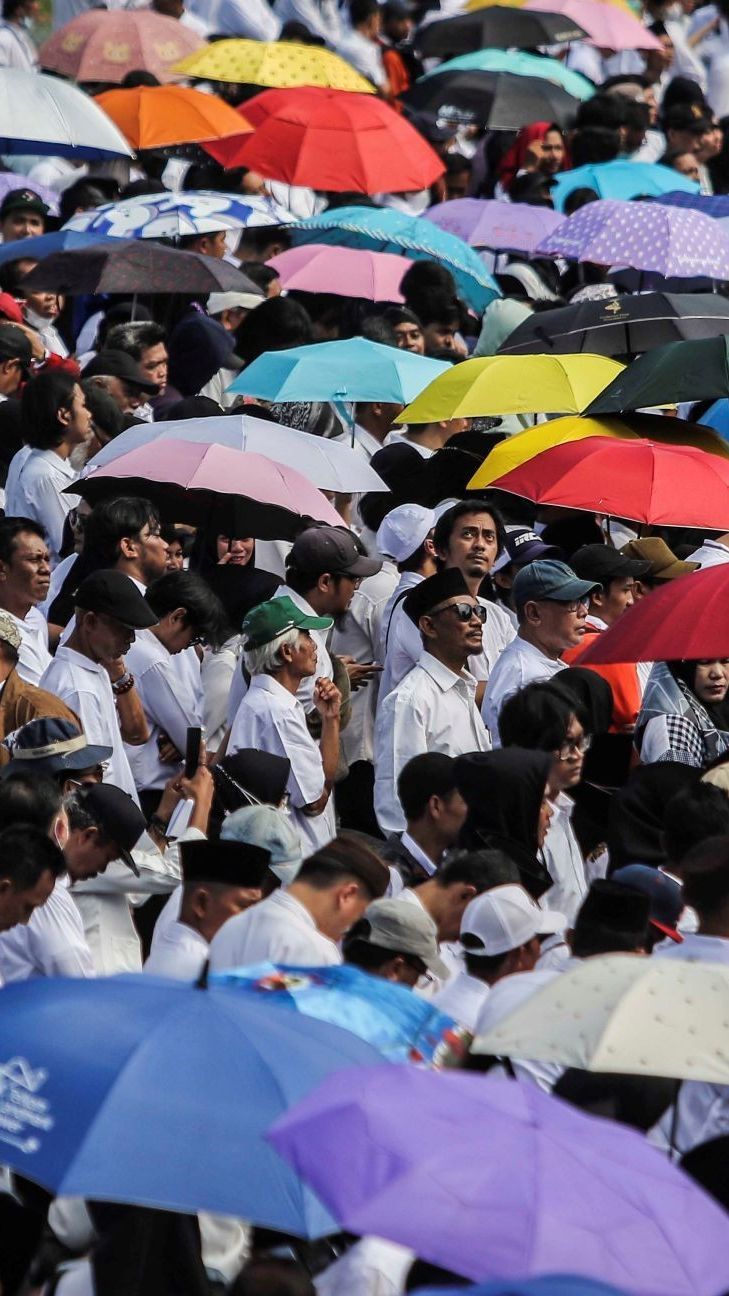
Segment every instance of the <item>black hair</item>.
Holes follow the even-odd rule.
[[[325,42],[323,38],[311,32],[309,28],[303,23],[296,20],[288,20],[282,27],[278,37],[278,42],[287,41],[313,45],[324,46]]]
[[[221,601],[202,577],[192,571],[170,571],[152,582],[145,594],[146,600],[160,619],[181,607],[185,609],[186,619],[213,648],[223,642],[227,632],[227,618]]]
[[[571,145],[572,162],[574,167],[613,160],[619,156],[621,145],[620,131],[616,128],[593,126],[579,130],[574,134]]]
[[[700,917],[710,914],[729,901],[729,834],[709,836],[699,844],[690,849],[681,862],[681,872],[684,898],[687,904],[695,908]]]
[[[580,103],[575,120],[575,130],[580,131],[586,128],[603,128],[616,129],[625,124],[625,110],[628,100],[626,95],[599,93]]]
[[[0,561],[9,564],[12,558],[18,536],[25,532],[29,532],[37,536],[45,542],[47,537],[44,528],[37,522],[26,517],[11,517],[0,518]]]
[[[638,936],[635,931],[621,931],[609,925],[581,919],[578,911],[571,940],[571,951],[574,958],[586,958],[594,955],[614,953],[632,953],[645,948],[648,937],[647,930],[644,937]]]
[[[435,323],[451,324],[455,328],[459,327],[461,320],[461,313],[458,303],[452,293],[444,289],[433,288],[417,298],[417,313],[423,326]]]
[[[391,323],[385,319],[384,314],[371,314],[365,316],[361,321],[359,328],[359,335],[368,340],[384,345],[397,347],[397,337]]]
[[[426,259],[419,259],[411,264],[401,280],[400,289],[407,305],[411,305],[410,299],[415,296],[419,298],[428,294],[434,290],[438,290],[448,293],[451,297],[455,298],[457,294],[456,282],[452,274],[442,263]]]
[[[23,436],[26,443],[34,449],[43,450],[55,449],[64,441],[65,431],[58,418],[59,412],[70,408],[75,390],[79,383],[76,377],[64,370],[56,369],[39,375],[26,385],[21,400],[21,413]]]
[[[666,805],[663,818],[663,837],[666,855],[669,862],[679,866],[690,851],[708,839],[729,835],[729,799],[720,788],[710,783],[699,782],[695,786],[687,788],[675,794]]]
[[[265,351],[285,349],[313,342],[312,322],[309,315],[301,304],[286,297],[278,296],[263,301],[243,319],[237,331],[238,341],[238,353],[246,363],[250,363]]]
[[[414,311],[404,306],[393,305],[395,306],[388,306],[383,312],[383,317],[390,323],[393,328],[401,324],[410,324],[421,328],[421,323],[419,318]]]
[[[54,819],[62,809],[62,798],[60,788],[46,775],[40,775],[33,769],[15,768],[8,772],[0,783],[0,831],[14,824],[34,824],[45,832],[49,831]]]
[[[127,425],[125,416],[112,396],[92,377],[91,379],[82,379],[81,384],[93,422],[108,438],[113,439],[126,429]]]
[[[78,210],[88,210],[98,207],[111,200],[91,181],[82,179],[71,185],[61,193],[59,200],[59,220],[63,226]]]
[[[433,540],[434,546],[437,552],[446,549],[450,542],[456,524],[463,516],[479,513],[488,513],[493,519],[497,537],[498,551],[504,547],[506,535],[504,524],[500,511],[496,505],[486,499],[480,500],[476,499],[460,501],[444,512],[437,521],[434,531]]]
[[[616,97],[625,99],[624,120],[625,127],[634,130],[647,129],[650,123],[650,109],[649,105],[641,101],[625,96],[616,96]]]
[[[15,893],[31,889],[36,885],[43,873],[48,871],[56,879],[66,870],[62,852],[40,827],[29,821],[14,821],[0,831],[0,878],[10,880]]]
[[[423,815],[432,796],[448,797],[456,790],[455,763],[453,758],[443,753],[427,752],[416,756],[407,762],[400,772],[397,782],[398,797],[407,821],[418,819]]]
[[[93,558],[93,566],[88,565],[88,571],[115,566],[119,556],[119,546],[123,538],[137,536],[148,522],[154,526],[160,520],[155,506],[149,498],[123,496],[102,501],[95,506],[88,517],[85,530],[84,568],[89,558]],[[75,572],[75,583],[79,584],[79,573]]]
[[[356,28],[360,24],[366,21],[374,14],[378,12],[380,7],[377,0],[349,0],[349,17],[352,28]]]
[[[24,240],[16,240],[15,245],[18,249],[17,258],[5,261],[0,266],[0,290],[8,293],[14,297],[22,296],[21,283],[28,270],[20,268],[22,261],[36,260],[21,251]]]
[[[459,152],[453,152],[446,155],[445,160],[446,172],[446,176],[451,175],[458,174],[464,171],[472,172],[472,161]]]
[[[570,215],[584,206],[590,203],[598,200],[599,196],[595,190],[586,186],[581,186],[570,191],[564,200],[563,209],[563,214],[566,216]]]
[[[377,874],[378,863],[386,878],[386,866],[377,853],[366,842],[359,833],[343,830],[324,847],[303,861],[296,876],[296,880],[306,883],[316,890],[326,890],[346,879],[355,880],[359,886],[365,888],[373,899],[380,898],[386,889],[378,890],[368,884],[363,874]]]
[[[228,1290],[230,1296],[316,1296],[316,1290],[312,1280],[305,1268],[298,1260],[262,1256],[248,1261],[239,1273]]]
[[[240,265],[241,271],[258,287],[265,292],[272,282],[280,277],[279,272],[272,266],[260,261],[250,260],[252,261],[242,261]]]
[[[432,880],[442,889],[455,884],[473,886],[479,895],[493,886],[494,867],[492,858],[495,854],[502,855],[501,851],[483,850],[463,851],[446,860],[433,876]]]
[[[544,681],[530,683],[515,693],[504,705],[499,715],[499,733],[503,747],[517,746],[550,752],[558,749],[565,740],[571,717],[576,714],[579,722],[585,724],[576,704],[561,696]]]
[[[109,331],[106,338],[106,346],[111,349],[123,351],[136,361],[140,361],[144,350],[165,342],[166,334],[162,326],[154,321],[131,322],[115,324]]]
[[[494,976],[512,951],[507,951],[501,954],[493,955],[480,954],[476,948],[470,949],[468,945],[469,936],[467,932],[460,937],[464,952],[464,960],[466,972],[470,975],[482,980]]]

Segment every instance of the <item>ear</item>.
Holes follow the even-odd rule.
[[[432,639],[436,637],[436,631],[433,618],[426,614],[420,617],[418,623],[419,629],[423,637],[428,639]]]
[[[2,878],[0,881],[0,896],[5,895],[9,892],[13,890],[13,884],[9,878]]]
[[[57,412],[57,420],[62,427],[68,426],[72,417],[72,409],[65,407],[60,407]]]
[[[137,542],[132,536],[123,536],[119,543],[120,555],[126,559],[132,558],[136,556],[136,550]]]
[[[328,572],[320,573],[316,588],[322,592],[327,593],[331,590],[334,578],[332,574]]]
[[[436,551],[432,537],[433,536],[428,536],[424,542],[424,546],[425,552],[434,558],[436,557]]]
[[[180,625],[187,622],[188,613],[186,608],[182,607],[177,607],[170,615],[170,620],[175,622]]]
[[[344,883],[338,888],[339,904],[344,904],[359,896],[360,892],[360,887],[359,883],[355,881]]]
[[[524,606],[523,611],[525,619],[529,624],[536,625],[541,622],[541,617],[537,603],[534,601],[528,601]]]

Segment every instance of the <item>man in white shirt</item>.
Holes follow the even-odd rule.
[[[84,579],[75,595],[76,626],[67,643],[60,648],[42,678],[41,687],[61,697],[79,718],[89,743],[112,747],[112,755],[105,772],[105,780],[121,788],[137,800],[136,788],[123,743],[140,745],[147,741],[149,733],[141,701],[136,691],[134,677],[126,669],[124,654],[134,641],[136,629],[147,629],[157,623],[157,617],[129,578],[120,572],[103,569]]]
[[[349,0],[349,16],[351,27],[349,31],[345,31],[337,46],[337,52],[383,93],[390,87],[382,58],[382,48],[380,44],[381,20],[380,6],[378,0]]]
[[[27,925],[34,911],[45,904],[51,896],[56,879],[64,872],[64,862],[59,850],[42,831],[34,829],[26,833],[26,826],[11,825],[0,832],[0,933],[6,932],[19,925]]]
[[[427,972],[442,980],[448,976],[448,969],[439,956],[436,924],[423,907],[403,904],[394,899],[382,898],[369,905],[363,918],[351,928],[345,937],[343,945],[345,963],[352,964],[373,975],[412,988]]]
[[[155,941],[143,971],[155,975],[193,981],[198,979],[208,959],[210,943],[225,923],[261,900],[263,880],[268,870],[270,852],[254,845],[236,841],[218,841],[200,840],[181,843],[180,850],[183,883],[179,919],[167,923]]]
[[[30,519],[6,517],[0,521],[0,607],[12,620],[19,632],[21,639],[17,669],[18,675],[27,683],[37,685],[52,659],[48,647],[48,625],[37,606],[45,600],[50,584],[50,557],[43,527]]]
[[[275,0],[274,9],[275,16],[282,25],[291,22],[302,23],[312,35],[319,36],[330,48],[336,48],[341,36],[342,26],[339,6],[337,0]]]
[[[400,578],[383,611],[377,659],[383,665],[383,672],[378,683],[377,702],[381,703],[394,686],[401,680],[417,659],[420,647],[417,632],[405,612],[403,604],[409,590],[426,578],[435,574],[437,570],[433,540],[433,531],[437,519],[435,511],[413,503],[408,503],[391,510],[384,518],[377,532],[376,543],[378,552],[395,560]],[[416,654],[414,658],[412,642],[414,634]]]
[[[338,763],[340,694],[331,679],[318,676],[318,649],[312,633],[330,628],[330,618],[308,615],[286,596],[259,605],[250,612],[243,623],[245,663],[251,678],[250,686],[239,707],[232,725],[227,754],[231,755],[241,748],[256,748],[289,759],[291,766],[288,783],[293,818],[300,836],[304,856],[325,845],[335,836],[336,828],[331,793]],[[313,703],[323,722],[319,744],[309,734],[304,708],[297,695],[303,678],[317,674]]]
[[[729,533],[725,533],[715,538],[706,538],[700,546],[687,557],[687,562],[697,563],[702,570],[706,568],[729,563]]]
[[[204,21],[208,31],[216,35],[221,35],[266,41],[277,41],[282,25],[273,12],[267,0],[191,0],[190,9],[199,19]]]
[[[560,656],[565,650],[579,643],[584,634],[589,595],[599,586],[593,581],[581,581],[565,563],[546,559],[532,562],[518,572],[512,585],[512,596],[517,613],[519,628],[516,636],[503,651],[489,677],[482,706],[482,714],[495,746],[500,744],[498,725],[499,712],[506,701],[529,682],[548,679],[565,667]]]
[[[412,758],[401,770],[397,784],[398,798],[408,826],[400,836],[392,836],[383,850],[383,858],[396,869],[404,885],[416,885],[432,876],[442,863],[445,853],[456,844],[467,815],[467,806],[456,784],[455,762],[452,756],[436,752],[426,752]]]
[[[397,780],[401,770],[412,757],[426,751],[438,751],[454,756],[467,752],[488,750],[491,744],[475,703],[476,681],[466,668],[469,657],[480,648],[485,611],[470,592],[460,571],[454,567],[429,578],[410,591],[405,600],[405,610],[422,635],[423,649],[418,662],[379,707],[375,729],[375,808],[380,829],[385,833],[400,832],[407,827],[397,795]]]
[[[0,235],[4,244],[45,233],[46,221],[50,210],[38,194],[30,188],[18,187],[7,192],[0,206]]]
[[[4,0],[0,25],[0,67],[19,68],[28,71],[38,70],[38,58],[36,46],[29,33],[29,28],[40,16],[40,0]]]
[[[356,837],[344,833],[304,861],[295,880],[287,887],[279,889],[262,902],[224,924],[210,946],[210,966],[213,971],[264,962],[312,967],[335,965],[343,962],[338,945],[349,928],[363,916],[368,904],[384,895],[389,883],[389,872],[374,852]]]

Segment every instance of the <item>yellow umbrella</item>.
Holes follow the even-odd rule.
[[[464,11],[472,11],[495,5],[507,5],[511,7],[524,7],[528,0],[468,0]],[[626,0],[600,0],[600,2],[612,5],[635,16],[639,11]],[[559,13],[559,0],[555,0],[554,11]]]
[[[207,80],[256,85],[272,88],[292,88],[302,86],[317,86],[362,93],[375,93],[374,86],[341,57],[325,48],[292,42],[266,42],[244,39],[225,39],[208,45],[179,62],[174,70],[185,75]]]
[[[624,439],[639,439],[643,437],[667,444],[689,445],[729,459],[729,445],[713,430],[675,418],[652,415],[635,415],[626,417],[587,418],[578,416],[569,416],[549,421],[509,437],[494,447],[468,484],[468,489],[482,489],[488,487],[498,478],[556,445],[597,436]]]
[[[580,413],[625,367],[614,359],[585,353],[563,355],[498,355],[465,361],[440,375],[404,410],[396,421],[400,423],[424,423],[490,415],[547,413]]]

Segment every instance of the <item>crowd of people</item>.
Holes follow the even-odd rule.
[[[585,39],[541,50],[590,85],[571,122],[525,121],[517,131],[488,130],[475,111],[418,112],[399,101],[437,61],[418,57],[417,26],[462,12],[458,0],[346,0],[152,0],[151,8],[211,40],[222,36],[323,46],[339,54],[416,128],[441,159],[443,173],[427,190],[373,195],[314,191],[220,165],[199,150],[140,153],[131,164],[7,154],[0,208],[0,987],[35,978],[101,978],[129,972],[205,985],[208,975],[261,964],[307,969],[349,965],[429,1001],[471,1037],[483,1036],[561,974],[600,954],[729,963],[729,657],[593,665],[588,650],[645,598],[729,561],[729,532],[650,526],[468,486],[492,450],[538,420],[522,414],[400,423],[405,402],[264,401],[229,389],[262,354],[355,337],[451,364],[495,354],[524,320],[575,302],[624,301],[632,284],[605,265],[482,252],[500,294],[479,314],[444,261],[411,260],[397,303],[283,288],[274,258],[295,243],[285,221],[212,230],[162,242],[237,266],[249,281],[246,292],[65,295],[24,284],[42,258],[35,239],[102,205],[171,190],[257,196],[302,218],[349,204],[421,215],[439,203],[469,197],[551,208],[554,177],[591,162],[662,162],[707,194],[729,193],[729,11],[725,5],[647,0],[634,11],[655,39],[649,50],[612,50]],[[237,1220],[57,1197],[9,1170],[0,1179],[0,1289],[4,1295],[45,1291],[68,1295],[393,1296],[430,1283],[468,1284],[396,1245],[343,1233],[314,1244]],[[140,494],[111,479],[99,494],[86,489],[94,456],[127,431],[219,416],[336,441],[377,472],[386,489],[328,495],[337,525],[299,517],[292,539],[269,539],[221,522],[222,506],[193,527],[152,483]],[[487,1065],[583,1108],[633,1125],[676,1160],[719,1141],[695,1175],[729,1209],[725,1169],[729,1087],[690,1082],[679,1114],[671,1085],[636,1099],[636,1077],[596,1077],[548,1062],[489,1058]],[[39,0],[3,0],[0,67],[36,70]],[[651,284],[674,291],[726,290],[701,278]],[[565,215],[602,196],[583,185],[566,197]],[[261,87],[208,85],[239,104]],[[57,26],[87,6],[63,0],[52,15]],[[128,89],[157,82],[143,67],[125,74]]]

